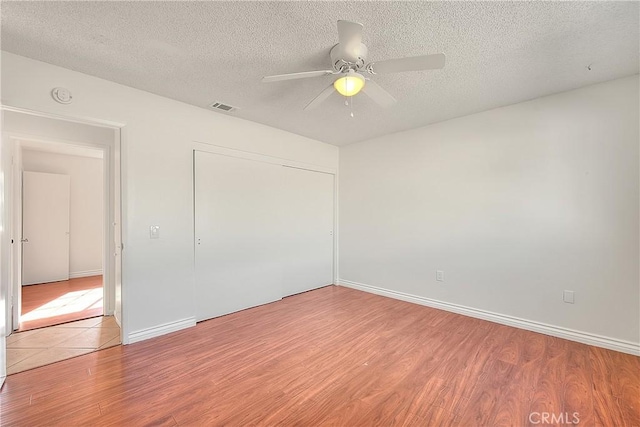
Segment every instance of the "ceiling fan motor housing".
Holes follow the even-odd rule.
[[[344,71],[347,69],[359,70],[364,68],[368,52],[366,45],[360,43],[354,47],[338,43],[331,49],[330,54],[334,71]]]

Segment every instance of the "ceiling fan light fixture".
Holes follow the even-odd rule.
[[[363,88],[365,84],[365,80],[363,76],[358,73],[350,72],[343,76],[339,78],[335,81],[333,85],[337,92],[346,97],[354,96]]]

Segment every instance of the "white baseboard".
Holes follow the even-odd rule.
[[[22,283],[22,286],[42,285],[68,280],[66,277],[64,277],[60,278],[46,279],[46,281],[38,280],[40,281],[26,283]]]
[[[69,277],[70,279],[77,278],[95,276],[104,274],[102,269],[97,269],[99,270],[91,270],[85,271],[71,272],[69,273]]]
[[[176,321],[167,323],[133,332],[128,335],[128,343],[131,344],[177,331],[191,327],[196,325],[195,317],[188,318]]]
[[[460,305],[377,287],[342,279],[338,279],[339,285],[408,302],[414,303],[501,324],[587,344],[634,355],[640,355],[640,343],[632,342],[579,331],[520,318]]]

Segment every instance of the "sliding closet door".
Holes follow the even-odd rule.
[[[282,268],[281,255],[279,250],[282,215],[281,198],[282,166],[203,152],[195,152],[195,269],[196,275],[195,296],[197,321],[204,320],[276,300],[281,299]]]
[[[334,243],[334,175],[318,172],[286,167],[282,167],[285,175],[283,193],[286,197],[283,222],[287,225],[283,231],[283,254],[284,270],[283,287],[284,297],[333,283]]]

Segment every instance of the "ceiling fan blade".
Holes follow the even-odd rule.
[[[304,110],[309,110],[315,108],[328,98],[331,94],[332,95],[335,90],[333,83],[332,83],[317,96],[308,104],[304,107]]]
[[[263,77],[262,82],[265,83],[289,80],[317,77],[334,74],[334,72],[330,70],[320,70],[318,71],[313,71],[294,73],[285,74],[269,76]]]
[[[359,46],[362,40],[362,33],[363,25],[359,23],[348,21],[342,20],[338,20],[337,26],[338,28],[339,43],[347,47]]]
[[[392,59],[373,63],[368,66],[373,72],[375,74],[392,73],[396,72],[415,71],[435,69],[443,68],[445,64],[445,55],[441,53],[437,54]]]
[[[367,80],[362,90],[368,96],[375,102],[379,105],[383,107],[388,107],[396,103],[396,99],[384,89],[372,80]]]

